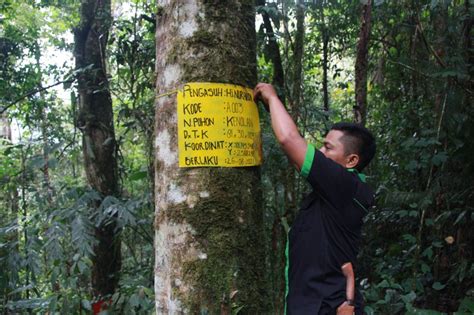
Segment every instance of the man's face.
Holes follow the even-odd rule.
[[[350,155],[346,156],[345,151],[344,144],[340,141],[344,133],[339,130],[331,130],[326,136],[323,142],[323,146],[319,149],[326,157],[347,168],[354,166],[348,165],[350,161],[349,160]]]

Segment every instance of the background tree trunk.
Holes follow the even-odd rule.
[[[280,51],[279,45],[273,28],[270,16],[266,10],[262,10],[261,14],[262,16],[263,22],[268,40],[267,47],[267,51],[272,61],[273,67],[273,72],[272,83],[276,89],[279,97],[285,103],[286,99],[285,86],[285,78],[283,66]],[[259,0],[257,4],[263,6],[265,5],[265,0]]]
[[[329,62],[329,36],[327,28],[326,24],[325,26],[324,16],[322,16],[323,19],[321,23],[323,24],[322,28],[323,46],[323,83],[322,81],[323,87],[323,106],[324,110],[326,113],[326,115],[328,115],[329,109],[328,74]],[[323,8],[320,9],[323,11]]]
[[[302,79],[304,39],[304,33],[305,6],[304,1],[298,0],[296,4],[296,29],[294,46],[293,57],[293,79],[292,77],[293,86],[292,95],[291,114],[296,123],[297,122],[301,100]]]
[[[157,16],[157,104],[155,133],[156,157],[155,276],[156,314],[208,313],[213,314],[231,314],[231,304],[244,307],[241,312],[252,314],[265,314],[268,301],[264,275],[265,263],[259,167],[233,168],[178,168],[176,94],[164,95],[179,88],[186,82],[213,82],[230,83],[253,87],[256,82],[256,43],[253,0],[205,1],[190,0],[186,2],[158,0],[159,12]]]
[[[363,4],[361,18],[361,26],[359,36],[359,41],[357,47],[357,53],[355,67],[355,81],[356,103],[354,107],[354,118],[357,123],[365,124],[367,112],[367,85],[368,51],[369,39],[371,28],[371,13],[372,5],[371,0],[366,0],[366,4]]]
[[[108,86],[105,54],[109,30],[111,22],[111,5],[110,0],[87,0],[81,2],[81,15],[80,26],[75,29],[75,45],[74,54],[76,61],[76,69],[81,69],[78,78],[79,106],[78,128],[83,132],[83,154],[87,179],[90,186],[104,196],[118,196],[119,192],[116,155],[116,145],[113,120],[112,101]],[[92,283],[95,296],[105,296],[113,293],[117,287],[121,262],[120,240],[117,235],[115,222],[105,224],[101,223],[95,232],[98,243],[94,248],[95,255],[93,259]]]

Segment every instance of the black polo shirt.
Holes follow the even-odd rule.
[[[305,159],[301,172],[311,185],[313,190],[303,201],[299,212],[289,232],[287,254],[287,310],[287,315],[326,314],[325,309],[334,309],[346,300],[346,281],[341,269],[342,264],[350,261],[355,269],[361,233],[361,229],[364,216],[372,205],[374,198],[373,192],[365,182],[363,175],[347,169],[326,157],[312,146],[308,145]],[[356,308],[358,313],[361,306],[362,298],[356,289]]]

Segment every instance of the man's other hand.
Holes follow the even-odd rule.
[[[350,306],[347,302],[346,300],[345,302],[340,305],[337,309],[337,315],[353,315],[355,310],[355,308],[354,306]]]

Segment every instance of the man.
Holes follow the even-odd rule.
[[[283,150],[291,161],[312,186],[313,191],[303,200],[301,208],[289,232],[288,262],[286,308],[287,315],[323,314],[362,314],[362,298],[358,290],[354,296],[353,281],[354,277],[353,270],[356,266],[356,259],[361,233],[362,219],[373,202],[373,191],[365,184],[363,175],[358,173],[368,164],[375,154],[375,140],[368,130],[359,125],[351,123],[341,123],[334,125],[324,140],[323,147],[318,150],[308,144],[298,131],[296,126],[279,99],[274,89],[270,84],[260,83],[254,88],[254,97],[263,101],[270,113],[272,128]]]

